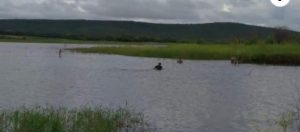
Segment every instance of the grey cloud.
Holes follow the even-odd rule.
[[[300,30],[300,26],[298,22],[300,21],[299,11],[300,1],[292,0],[288,6],[284,8],[277,8],[272,5],[269,0],[190,0],[0,0],[0,18],[5,19],[9,18],[16,19],[14,18],[37,19],[75,19],[114,20],[133,20],[151,22],[174,23],[195,23],[218,22],[239,22],[251,24],[270,26],[285,25],[295,30]]]
[[[97,17],[107,17],[129,19],[144,19],[161,20],[165,19],[166,20],[177,20],[179,19],[184,20],[188,20],[199,19],[199,13],[197,9],[201,8],[204,9],[214,8],[207,3],[199,1],[195,1],[171,0],[162,1],[160,0],[122,0],[122,2],[116,2],[120,0],[103,0],[98,2],[96,6],[83,7]],[[114,3],[110,1],[117,1]]]

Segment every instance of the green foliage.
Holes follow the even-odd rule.
[[[273,35],[270,35],[266,38],[265,43],[268,44],[274,44],[275,42],[274,43]]]
[[[276,124],[282,128],[283,130],[283,132],[287,132],[288,127],[291,125],[292,125],[292,124],[294,120],[293,121],[294,117],[294,114],[291,112],[287,112],[289,113],[283,113],[280,118],[276,121]]]
[[[44,108],[38,107],[33,109],[25,108],[18,109],[13,111],[0,111],[0,132],[7,132],[5,131],[14,132],[115,132],[122,129],[132,129],[142,127],[145,125],[143,121],[143,116],[140,114],[131,112],[127,109],[123,109],[113,110],[100,107],[98,108],[87,108],[70,110],[62,108],[58,109],[50,108]]]
[[[237,38],[241,40],[250,40],[254,38],[258,40],[263,40],[273,33],[273,28],[268,28],[248,25],[235,23],[220,23],[198,24],[155,24],[138,22],[122,21],[99,21],[77,20],[0,20],[0,34],[5,35],[13,35],[34,36],[45,37],[62,38],[82,40],[97,41],[101,40],[106,41],[143,42],[195,42],[208,42],[212,43],[231,42]],[[296,32],[291,32],[291,35],[300,37],[300,34]]]
[[[283,113],[279,116],[275,118],[274,122],[273,122],[271,127],[260,128],[257,126],[255,127],[255,131],[258,132],[287,132],[288,128],[292,128],[293,123],[294,125],[295,119],[295,113],[293,112],[285,112]]]
[[[229,45],[215,44],[174,44],[164,46],[131,46],[109,47],[103,47],[81,48],[71,49],[72,51],[86,53],[116,54],[123,55],[134,56],[147,57],[170,58],[194,59],[203,60],[228,60],[232,57],[236,57],[240,63],[255,63],[260,64],[295,65],[300,65],[300,45],[294,45],[290,44],[282,45],[277,45],[257,44],[251,45],[233,44]]]
[[[85,43],[94,44],[103,43],[103,41],[92,41],[84,40],[80,40],[57,38],[42,37],[26,36],[7,35],[0,35],[0,42],[20,42],[39,43],[63,43],[80,44],[87,44]]]

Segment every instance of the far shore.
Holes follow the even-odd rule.
[[[5,42],[12,43],[31,43],[50,44],[97,44],[101,45],[105,44],[114,45],[152,45],[164,45],[167,43],[153,42],[130,42],[112,41],[94,40],[81,40],[62,38],[56,38],[46,37],[28,36],[9,35],[0,35],[0,42],[5,43]]]
[[[148,42],[124,42],[102,41],[81,40],[77,40],[61,38],[35,37],[31,36],[0,35],[0,42],[25,43],[55,44],[83,44],[102,45],[88,48],[81,48],[67,49],[73,52],[87,53],[108,54],[113,54],[131,56],[146,57],[163,58],[178,59],[201,60],[231,60],[234,58],[237,63],[263,64],[274,65],[279,65],[300,66],[300,45],[288,43],[284,44],[267,44],[263,43],[249,44],[218,44],[206,43],[202,44],[180,43],[170,43]],[[119,45],[117,46],[102,46],[104,45]]]

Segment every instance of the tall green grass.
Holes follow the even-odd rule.
[[[22,108],[15,110],[2,110],[0,113],[0,132],[113,132],[131,130],[144,131],[146,127],[146,123],[144,123],[143,117],[141,114],[132,112],[126,109],[121,108],[116,110],[109,109],[100,107],[96,108],[86,108],[69,110],[64,108],[55,109],[55,108],[48,107],[46,108],[39,107],[35,108]]]
[[[260,123],[257,124],[259,125],[255,125],[254,129],[255,131],[253,132],[288,132],[288,129],[293,130],[298,129],[296,128],[300,126],[297,126],[296,121],[299,119],[295,118],[297,114],[296,112],[284,112],[274,119],[272,119],[269,121],[267,122],[271,123],[269,127],[263,126],[265,127],[259,127]]]
[[[286,45],[258,45],[244,46],[240,48],[239,47],[239,51],[236,55],[242,63],[250,63],[267,64],[271,64],[290,65],[300,65],[300,45],[296,45],[288,44]]]
[[[229,60],[232,56],[238,59],[240,63],[246,63],[269,64],[292,65],[300,65],[300,45],[293,44],[273,45],[262,44],[250,45],[241,45],[233,44],[229,45],[207,44],[195,45],[197,44],[173,44],[165,46],[158,47],[148,46],[131,46],[109,47],[103,47],[81,48],[71,49],[72,51],[86,53],[114,54],[131,56],[148,57],[171,58],[193,59],[196,60]]]
[[[230,58],[232,51],[231,47],[220,45],[197,45],[188,44],[184,45],[178,45],[156,46],[150,46],[152,45],[144,46],[131,46],[109,47],[105,47],[99,46],[101,47],[84,48],[80,48],[72,49],[72,51],[80,52],[85,53],[90,53],[111,54],[115,54],[132,56],[149,57],[170,58],[196,59],[223,59]]]

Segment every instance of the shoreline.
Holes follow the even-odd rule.
[[[125,45],[127,46],[115,47],[99,47],[83,48],[79,48],[67,49],[73,52],[83,53],[106,54],[113,54],[120,55],[141,57],[162,58],[175,59],[200,60],[226,60],[230,61],[232,57],[236,58],[239,64],[256,64],[269,65],[292,66],[300,66],[300,45],[293,44],[275,45],[260,44],[252,45],[237,45],[229,44],[231,45],[211,44],[203,44],[199,45],[193,44],[172,44],[164,47],[158,47],[148,46],[136,47]]]
[[[155,42],[131,42],[113,41],[95,40],[79,40],[75,39],[59,38],[46,37],[28,36],[9,35],[0,35],[0,42],[6,43],[4,42],[11,43],[9,42],[14,43],[36,43],[45,44],[43,43],[52,44],[92,44],[99,45],[104,44],[119,45],[117,44],[124,45],[135,45],[133,44],[140,45],[164,45],[169,43]]]
[[[144,57],[158,58],[179,59],[179,58],[191,60],[226,60],[230,61],[234,56],[240,64],[252,64],[269,65],[292,66],[300,66],[300,44],[266,44],[262,43],[249,45],[243,44],[202,44],[178,43],[174,44],[170,43],[148,42],[124,42],[102,41],[74,40],[70,39],[27,36],[0,35],[0,43],[28,43],[51,44],[75,44],[82,45],[86,44],[95,45],[95,47],[87,48],[80,48],[66,49],[73,52],[85,53],[108,54],[123,55],[127,56]],[[97,45],[120,45],[118,46],[113,46],[97,47]]]

